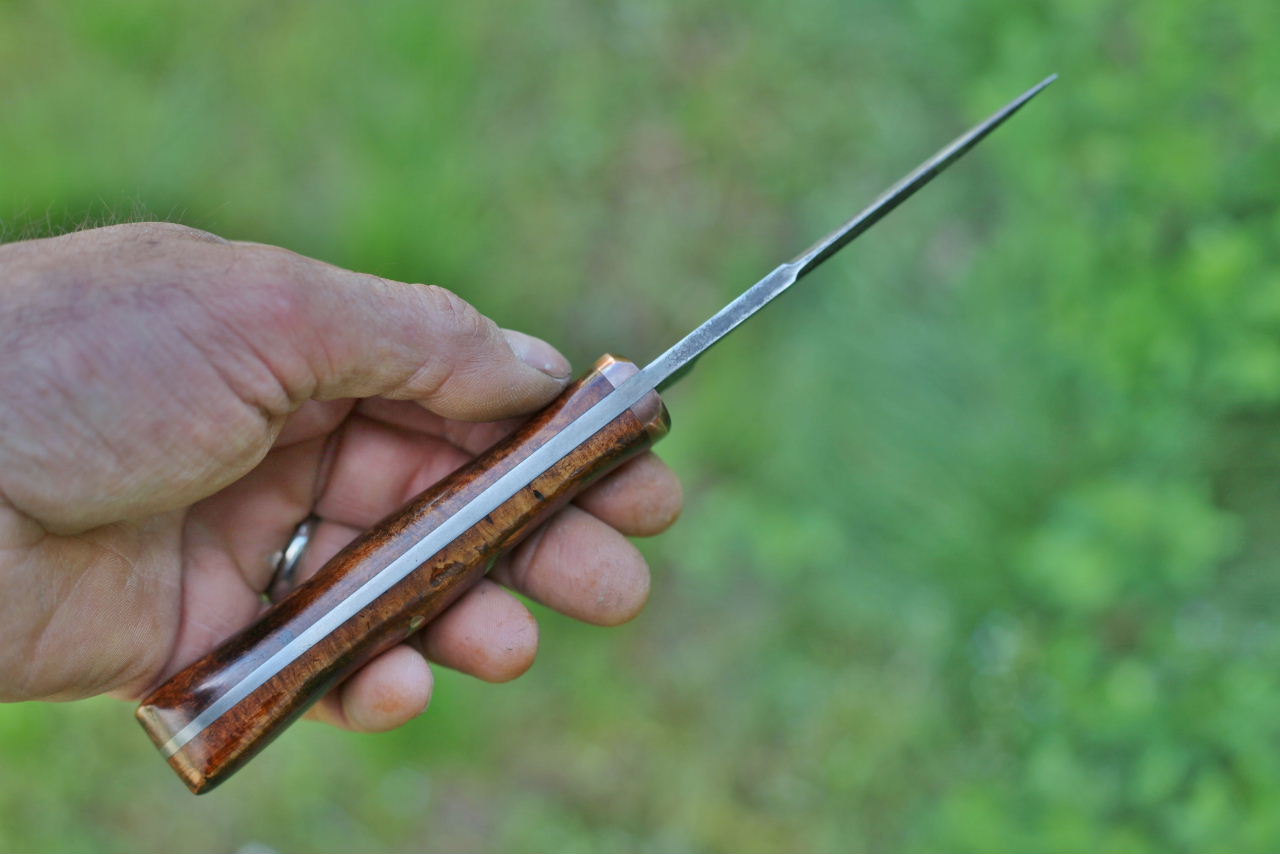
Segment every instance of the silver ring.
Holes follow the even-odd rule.
[[[275,571],[268,589],[268,596],[272,601],[276,601],[288,594],[296,585],[296,573],[302,557],[309,544],[316,526],[320,520],[318,516],[312,514],[297,525],[289,541],[283,550],[277,553]]]

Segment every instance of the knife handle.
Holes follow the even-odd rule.
[[[482,577],[501,552],[514,546],[587,485],[654,442],[669,430],[669,417],[657,392],[650,393],[365,607],[288,662],[215,718],[211,711],[202,722],[196,719],[234,689],[255,685],[259,666],[343,602],[355,590],[638,370],[631,362],[608,355],[512,435],[414,498],[344,548],[312,577],[266,611],[258,621],[178,673],[145,698],[136,713],[147,732],[173,768],[195,794],[210,790],[259,752],[320,697],[376,655],[409,637]]]

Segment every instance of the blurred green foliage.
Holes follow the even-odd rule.
[[[676,425],[664,453],[688,480],[688,513],[673,533],[645,546],[655,570],[655,601],[636,624],[606,632],[545,614],[543,653],[529,677],[500,688],[443,673],[431,713],[399,734],[360,738],[301,724],[229,785],[197,801],[183,792],[118,701],[0,708],[0,848],[31,850],[500,850],[505,851],[1274,850],[1280,837],[1280,151],[1275,1],[879,0],[548,2],[534,4],[30,2],[0,4],[0,216],[10,237],[145,212],[397,278],[451,285],[500,321],[557,341],[581,366],[605,350],[646,358],[966,126],[1055,69],[1063,79],[963,163],[715,353],[668,398]]]

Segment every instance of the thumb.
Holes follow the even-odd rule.
[[[549,344],[528,334],[503,329],[456,294],[439,286],[401,283],[345,270],[274,247],[240,244],[253,257],[247,263],[264,275],[251,277],[259,284],[246,299],[237,298],[239,319],[246,326],[268,326],[256,340],[280,342],[263,354],[293,400],[380,396],[418,401],[441,416],[465,420],[492,420],[530,412],[547,403],[564,388],[572,372],[568,360]]]

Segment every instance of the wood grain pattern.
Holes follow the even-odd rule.
[[[444,610],[483,575],[502,551],[508,550],[593,481],[666,434],[670,421],[657,393],[652,392],[446,547],[247,696],[170,757],[169,763],[193,792],[203,793],[227,778],[337,683],[380,652],[396,644]],[[421,494],[349,545],[310,579],[267,611],[261,619],[202,659],[187,667],[145,698],[136,715],[157,746],[161,746],[225,692],[419,540],[637,370],[634,363],[604,355],[591,370],[517,432]]]

